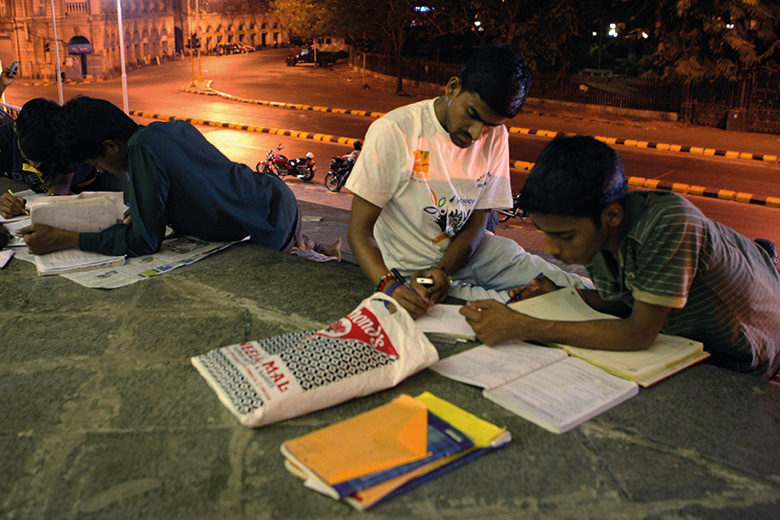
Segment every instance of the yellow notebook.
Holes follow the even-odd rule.
[[[710,356],[708,352],[704,352],[702,343],[678,336],[659,334],[655,342],[646,349],[637,351],[616,351],[580,348],[558,343],[550,344],[564,349],[570,355],[579,358],[615,375],[635,382],[644,387],[650,386]],[[619,319],[614,316],[601,313],[593,309],[584,302],[574,288],[564,288],[556,291],[510,304],[511,309],[541,319],[565,321],[583,321],[605,319]]]
[[[407,395],[402,395],[389,403],[359,415],[302,436],[284,442],[281,447],[282,454],[308,476],[323,484],[324,488],[347,480],[418,460],[427,456],[427,409],[423,403]]]
[[[467,450],[436,461],[384,482],[360,491],[344,500],[358,510],[364,510],[371,507],[402,486],[418,478],[424,479],[426,475],[476,451],[496,448],[506,445],[511,439],[511,433],[504,427],[500,427],[482,419],[429,392],[424,392],[415,398],[426,405],[429,411],[470,437],[474,443],[473,447]]]

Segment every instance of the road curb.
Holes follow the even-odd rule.
[[[780,162],[778,155],[766,154],[755,154],[747,152],[732,151],[701,147],[652,142],[648,141],[601,136],[592,136],[596,139],[610,145],[619,145],[636,148],[682,153],[731,159],[753,160],[770,163],[776,163]],[[261,100],[248,99],[215,90],[208,87],[201,89],[184,87],[179,90],[188,93],[215,96],[230,100],[246,103],[281,108],[314,111],[363,116],[375,118],[382,117],[385,113],[381,112],[362,110],[355,110],[298,104]],[[512,134],[534,135],[547,138],[564,137],[569,137],[582,134],[569,133],[547,130],[516,127],[509,127],[508,131]]]
[[[381,118],[386,113],[373,111],[344,109],[302,104],[250,99],[232,95],[209,88],[205,89],[201,89],[188,87],[182,87],[181,91],[189,93],[204,95],[215,96],[230,100],[251,104],[281,108],[335,113],[362,116],[374,118]]]
[[[760,205],[776,208],[780,208],[780,197],[757,197],[750,193],[721,189],[716,189],[644,178],[638,177],[628,177],[628,185],[649,189],[673,191],[683,194],[707,197],[730,201]],[[182,120],[194,124],[272,134],[339,144],[352,145],[358,139],[318,133],[304,132],[285,129],[269,128],[218,121],[213,121],[195,118],[189,118],[139,111],[130,111],[130,115],[141,117],[168,121],[175,120]],[[516,169],[530,171],[535,163],[524,161],[510,161],[510,166]]]
[[[193,124],[233,129],[261,133],[265,133],[286,136],[303,139],[348,145],[353,145],[358,139],[346,137],[342,137],[319,133],[295,131],[295,130],[272,128],[232,123],[221,121],[214,121],[196,118],[189,118],[148,112],[131,110],[129,114],[134,116],[167,121],[180,120],[189,122]]]
[[[648,179],[634,176],[626,178],[628,185],[639,188],[655,190],[672,191],[684,195],[700,196],[705,197],[750,204],[759,205],[775,208],[780,208],[780,197],[774,197],[770,196],[764,197],[757,196],[751,193],[722,189],[717,189],[681,183],[673,183],[656,179]],[[511,164],[513,168],[521,170],[529,171],[533,168],[534,163],[523,161],[516,161]]]
[[[761,205],[774,208],[780,208],[780,197],[760,197],[750,193],[736,191],[723,189],[715,189],[681,183],[672,183],[655,179],[647,179],[639,177],[629,177],[627,185],[647,189],[671,191],[684,195],[692,195],[750,204]]]

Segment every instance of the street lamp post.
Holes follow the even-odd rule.
[[[195,0],[195,9],[196,13],[195,22],[195,34],[197,35],[198,41],[200,41],[199,26],[199,0]],[[203,81],[201,57],[200,46],[198,46],[197,49],[198,71],[198,82],[202,84]]]
[[[116,0],[117,6],[117,19],[119,36],[120,54],[121,70],[123,99],[123,106],[125,114],[129,114],[129,109],[127,85],[126,62],[124,38],[123,20],[122,15],[121,0]]]
[[[64,105],[64,97],[62,81],[61,66],[59,47],[59,43],[54,0],[51,0],[52,17],[53,21],[54,39],[56,62],[56,68],[55,68],[57,79],[60,105]]]

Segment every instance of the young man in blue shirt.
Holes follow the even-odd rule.
[[[32,253],[40,254],[59,249],[74,248],[110,255],[138,256],[157,252],[162,242],[167,224],[182,233],[213,241],[238,241],[249,235],[250,242],[277,250],[290,251],[294,248],[311,249],[340,259],[340,239],[329,246],[308,243],[301,233],[298,205],[292,191],[277,176],[256,173],[247,166],[231,161],[211,144],[190,124],[183,121],[155,122],[145,126],[138,125],[109,101],[79,96],[65,104],[58,118],[59,149],[71,160],[91,163],[101,171],[128,172],[130,181],[130,223],[117,224],[97,233],[77,233],[35,224],[21,231]]]

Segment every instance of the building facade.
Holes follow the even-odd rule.
[[[64,77],[73,80],[110,77],[121,73],[120,44],[116,0],[8,0],[0,0],[0,59],[5,67],[13,61],[19,61],[19,78],[54,80],[56,72],[55,44],[59,49]],[[121,0],[126,64],[130,68],[160,63],[186,54],[191,33],[198,33],[203,53],[209,53],[219,43],[243,42],[257,47],[279,45],[288,40],[288,32],[273,11],[259,9],[260,4],[245,1],[171,0]],[[54,19],[56,19],[57,38],[55,42]],[[56,13],[52,18],[52,4]]]

